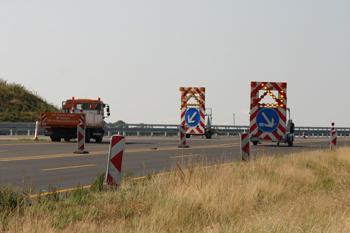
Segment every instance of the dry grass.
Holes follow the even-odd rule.
[[[0,217],[0,231],[21,232],[176,232],[350,232],[350,148],[342,148],[332,153],[327,151],[309,152],[290,157],[279,155],[272,158],[265,158],[254,160],[249,163],[238,162],[230,165],[213,167],[204,169],[191,169],[187,172],[179,169],[174,173],[163,176],[158,176],[138,182],[129,178],[125,180],[121,188],[116,191],[109,191],[90,193],[86,195],[77,194],[66,199],[56,200],[50,197],[45,201],[14,210],[10,215]],[[203,165],[200,161],[196,166]]]

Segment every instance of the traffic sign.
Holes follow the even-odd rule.
[[[276,130],[278,126],[280,120],[278,115],[277,111],[272,108],[262,108],[258,113],[256,118],[256,122],[259,129],[264,132],[272,132]]]
[[[186,111],[185,118],[186,124],[190,126],[191,127],[196,127],[199,123],[201,119],[200,114],[198,110],[199,109],[194,108],[190,108]]]

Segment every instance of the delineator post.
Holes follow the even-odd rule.
[[[86,153],[90,153],[87,151],[85,151],[85,125],[81,123],[77,125],[77,135],[78,139],[77,142],[77,148],[75,152],[73,153],[79,153],[81,154]]]
[[[241,155],[242,161],[247,162],[250,160],[250,141],[249,134],[247,133],[242,133],[240,137],[240,141]]]
[[[334,127],[334,123],[332,123],[331,131],[330,136],[331,134],[330,141],[330,148],[333,152],[334,151],[337,149],[337,132],[336,132]]]
[[[125,147],[125,145],[126,141],[124,136],[120,136],[114,135],[111,138],[109,152],[108,156],[105,182],[109,185],[114,186],[120,186],[122,175],[121,170],[122,172],[122,163]]]
[[[184,125],[180,125],[179,129],[180,133],[180,143],[179,148],[187,148],[190,147],[186,145],[186,126]]]

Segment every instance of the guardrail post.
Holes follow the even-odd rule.
[[[108,131],[107,135],[110,136],[111,136],[111,131]],[[118,131],[118,133],[119,133],[119,132]]]
[[[167,132],[164,132],[164,137],[167,137]]]
[[[153,131],[152,133],[151,131],[151,137],[155,136],[154,135]]]
[[[10,129],[10,136],[13,136],[13,131],[14,130]]]
[[[138,130],[137,135],[138,138],[140,136],[140,132]]]
[[[126,132],[124,130],[123,132],[123,136],[125,137],[126,136]]]
[[[29,129],[27,132],[28,137],[29,136],[31,132],[30,131]]]

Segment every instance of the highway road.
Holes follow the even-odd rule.
[[[66,142],[4,140],[6,137],[0,137],[0,187],[9,182],[15,187],[31,183],[35,185],[34,193],[47,192],[49,185],[53,185],[59,190],[65,190],[80,186],[91,185],[92,179],[96,179],[99,173],[105,173],[106,169],[110,138],[106,137],[102,143],[89,143],[85,145],[88,154],[74,154],[76,147],[76,141]],[[179,137],[126,137],[126,144],[123,162],[123,174],[128,170],[133,173],[134,177],[141,177],[153,172],[160,173],[168,171],[177,164],[181,165],[194,163],[206,159],[207,163],[224,163],[240,159],[240,143],[238,137],[217,137],[209,140],[198,137],[187,139],[188,148],[178,148],[179,142]],[[279,146],[275,143],[263,143],[256,146],[251,146],[252,157],[271,156],[277,153],[292,155],[308,150],[329,149],[329,138],[317,138],[315,139],[297,139],[292,147],[288,147],[285,143]],[[350,146],[350,138],[338,138],[338,146]]]

